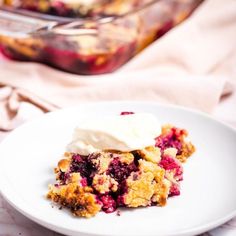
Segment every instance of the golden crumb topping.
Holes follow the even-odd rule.
[[[164,155],[168,155],[174,157],[175,158],[177,154],[177,151],[179,151],[175,148],[166,148],[164,151]]]
[[[150,200],[154,193],[154,189],[155,185],[153,183],[154,175],[150,172],[146,172],[148,173],[143,172],[139,174],[133,172],[129,178],[127,180],[128,191],[124,196],[124,203],[129,207],[133,207],[146,206],[150,204]]]
[[[81,173],[72,173],[69,178],[69,182],[74,183],[80,184],[80,183],[82,179],[81,175],[79,174]]]
[[[170,187],[170,183],[169,181],[165,179],[165,170],[157,165],[151,162],[150,162],[140,159],[139,162],[140,168],[143,172],[148,173],[148,172],[153,174],[154,178],[154,193],[152,197],[152,201],[162,206],[165,205],[168,197]]]
[[[161,153],[160,148],[152,146],[148,147],[144,148],[146,149],[139,150],[137,151],[140,156],[144,159],[151,162],[156,163],[158,163],[160,161],[161,157]]]
[[[158,205],[162,206],[166,205],[167,199],[168,197],[171,184],[167,179],[163,179],[163,181],[161,182],[157,182],[155,185],[154,191],[154,195],[152,197],[152,202],[156,202]]]
[[[134,160],[134,157],[132,153],[127,152],[125,153],[118,154],[121,156],[119,157],[121,162],[127,164],[127,165],[131,164]]]
[[[116,181],[108,175],[106,175],[105,173],[101,175],[97,174],[94,176],[92,185],[99,193],[103,194],[110,191],[110,190],[114,192],[117,191],[118,187],[118,182]]]
[[[58,162],[58,167],[60,171],[65,172],[69,169],[70,163],[71,162],[67,159],[63,159]]]
[[[158,182],[162,181],[165,175],[165,170],[157,165],[157,164],[140,159],[139,161],[139,165],[140,169],[141,170],[146,173],[149,172],[151,172],[153,175],[155,180]]]
[[[182,145],[182,152],[181,154],[176,156],[177,159],[183,163],[186,162],[186,161],[195,151],[196,150],[194,145],[190,142],[185,143],[185,141]]]
[[[107,171],[109,165],[112,159],[111,156],[111,154],[106,152],[103,152],[94,154],[96,157],[97,155],[97,157],[91,160],[91,163],[95,166],[97,167],[97,172],[98,174],[102,174]]]
[[[176,138],[181,145],[181,153],[179,154],[177,153],[176,157],[180,162],[184,163],[195,151],[196,150],[194,145],[190,142],[187,141],[186,138],[188,136],[188,132],[184,129],[179,129],[174,127],[173,125],[168,124],[163,126],[162,127],[162,132],[161,136],[164,136],[170,134],[174,128],[175,132]]]
[[[101,205],[97,202],[96,197],[97,196],[92,193],[92,188],[88,187],[80,187],[78,184],[74,183],[70,183],[70,184],[58,187],[53,186],[49,186],[50,190],[47,196],[47,197],[55,202],[59,203],[63,206],[70,208],[74,215],[89,218],[93,216],[98,213],[101,209]]]

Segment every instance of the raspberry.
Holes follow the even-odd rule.
[[[103,204],[102,209],[105,213],[111,213],[115,211],[117,207],[115,200],[109,195],[104,195],[99,198],[102,203]]]

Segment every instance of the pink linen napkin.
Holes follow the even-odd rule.
[[[206,0],[190,18],[155,42],[115,73],[97,76],[80,76],[61,72],[40,64],[32,63],[15,62],[0,58],[0,130],[11,130],[20,123],[46,112],[59,108],[77,105],[83,102],[110,100],[142,100],[176,104],[196,108],[206,112],[211,112],[219,102],[220,97],[224,94],[234,92],[229,82],[236,78],[236,0]]]

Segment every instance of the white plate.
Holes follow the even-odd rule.
[[[59,111],[45,115],[39,119],[24,125],[12,132],[0,145],[0,177],[2,194],[13,206],[26,216],[42,225],[64,234],[73,235],[180,235],[182,236],[198,234],[217,226],[225,222],[236,215],[236,132],[231,128],[210,118],[203,114],[176,107],[160,106],[154,103],[125,102],[97,103]],[[118,114],[122,111],[150,112],[156,115],[162,124],[169,123],[185,128],[189,131],[192,142],[196,145],[197,151],[184,166],[184,180],[182,184],[182,194],[177,197],[170,198],[166,207],[154,207],[123,211],[119,217],[114,213],[110,214],[100,213],[95,217],[90,219],[75,218],[67,210],[60,210],[56,207],[52,208],[50,202],[45,199],[48,184],[54,181],[53,169],[65,150],[65,146],[71,139],[73,128],[83,119],[87,116],[103,116],[107,114]]]

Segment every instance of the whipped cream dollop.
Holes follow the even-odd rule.
[[[72,141],[67,147],[67,151],[78,153],[82,155],[88,155],[93,152],[101,151],[106,150],[115,150],[125,152],[142,149],[146,147],[155,145],[155,138],[161,134],[161,126],[157,118],[153,115],[149,113],[134,113],[136,114],[122,115],[117,115],[105,117],[100,117],[86,120],[86,121],[81,123],[76,127],[74,132]]]

